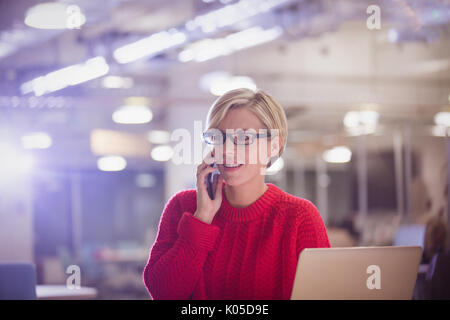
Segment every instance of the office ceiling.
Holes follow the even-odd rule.
[[[0,6],[0,122],[5,131],[19,134],[28,130],[50,130],[65,144],[58,155],[63,160],[67,150],[76,150],[80,158],[67,159],[80,164],[89,152],[89,131],[96,128],[119,130],[141,135],[151,129],[166,129],[167,113],[170,107],[195,104],[209,106],[216,96],[201,89],[199,83],[203,75],[217,71],[226,71],[232,74],[251,77],[258,86],[274,95],[286,109],[293,143],[328,135],[344,135],[343,118],[348,111],[362,108],[369,103],[376,106],[384,133],[407,122],[425,133],[424,128],[433,124],[433,115],[450,103],[450,1],[411,1],[291,0],[247,1],[254,12],[240,21],[234,12],[218,11],[228,6],[238,5],[239,1],[164,0],[60,1],[78,5],[86,16],[86,23],[78,30],[43,30],[30,28],[23,23],[28,8],[40,1],[22,0],[2,0]],[[96,56],[103,56],[110,66],[108,74],[132,78],[134,84],[130,89],[105,89],[100,78],[41,96],[21,92],[21,84],[55,70],[85,61]],[[222,38],[253,27],[268,29],[277,27],[283,32],[272,41],[201,62],[180,62],[180,53],[201,40]],[[187,36],[185,43],[160,50],[155,54],[131,63],[118,63],[113,51],[124,45],[171,28],[182,30]],[[111,113],[129,96],[146,96],[151,98],[154,118],[149,125],[123,126],[111,122]],[[367,8],[374,4],[381,8],[381,29],[371,30],[367,26]],[[212,18],[213,31],[206,32],[195,24],[210,12],[221,12]],[[236,23],[220,25],[221,21],[232,21]]]

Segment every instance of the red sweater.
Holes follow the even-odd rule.
[[[227,201],[223,187],[222,205],[210,225],[192,216],[196,209],[196,189],[189,189],[177,193],[168,201],[162,214],[156,240],[151,250],[148,262],[144,270],[143,279],[148,291],[153,299],[257,299],[265,300],[290,299],[299,255],[304,248],[323,247],[330,247],[329,241],[323,221],[316,207],[309,201],[284,192],[272,183],[266,183],[268,188],[263,195],[246,208],[235,208]]]

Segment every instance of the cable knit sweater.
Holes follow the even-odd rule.
[[[144,283],[153,299],[264,299],[269,300],[290,299],[299,255],[304,248],[323,247],[331,247],[323,221],[316,207],[308,200],[294,196],[283,191],[272,183],[266,183],[268,188],[262,196],[246,208],[235,208],[227,201],[223,187],[222,203],[211,224],[206,223],[192,216],[196,210],[196,189],[189,189],[175,193],[167,203],[162,214],[156,240],[152,248],[143,275]]]

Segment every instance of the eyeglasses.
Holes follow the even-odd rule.
[[[218,129],[210,129],[203,133],[203,139],[207,144],[214,145],[223,145],[225,142],[227,137],[231,139],[232,142],[236,145],[249,145],[253,143],[256,138],[263,138],[272,136],[268,132],[260,133],[252,132],[256,130],[247,130],[245,131],[241,129],[235,130],[231,133],[227,133],[222,131]],[[266,128],[262,130],[267,130]]]

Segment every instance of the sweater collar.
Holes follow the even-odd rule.
[[[282,193],[282,190],[278,188],[278,187],[271,183],[266,183],[268,189],[255,201],[248,206],[243,208],[236,208],[231,205],[226,197],[225,192],[225,185],[223,185],[222,192],[222,201],[221,205],[220,214],[222,216],[228,220],[239,222],[244,222],[248,221],[253,220],[265,214],[269,209],[275,205],[279,198]]]

